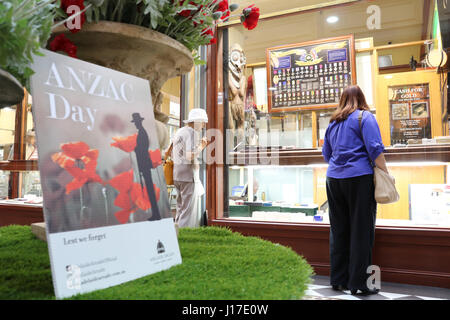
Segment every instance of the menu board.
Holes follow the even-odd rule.
[[[429,95],[429,84],[416,84],[414,85],[392,86],[388,88],[389,92],[390,117],[391,129],[391,144],[394,145],[399,143],[406,144],[408,139],[414,139],[431,138],[430,102]]]
[[[269,112],[291,111],[304,109],[333,108],[337,106],[341,95],[346,87],[356,83],[354,43],[353,35],[348,36],[275,47],[267,49],[267,64],[268,98]]]

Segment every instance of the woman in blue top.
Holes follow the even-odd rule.
[[[361,290],[362,294],[374,294],[379,293],[377,289],[368,288],[366,281],[370,275],[365,272],[372,262],[372,250],[374,239],[376,212],[376,202],[374,198],[374,189],[372,160],[381,169],[388,172],[383,154],[384,150],[379,128],[375,118],[370,111],[362,90],[357,86],[351,86],[346,88],[341,97],[338,108],[331,118],[330,123],[326,131],[322,152],[325,160],[328,164],[326,185],[330,220],[330,254],[331,272],[330,281],[334,290],[346,290],[350,289],[352,294],[356,294],[357,290]],[[358,116],[362,113],[361,127],[360,129]]]

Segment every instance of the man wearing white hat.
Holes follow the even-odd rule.
[[[175,186],[177,190],[177,203],[175,223],[180,227],[199,227],[201,216],[200,207],[200,198],[205,192],[199,178],[199,167],[198,158],[201,153],[208,143],[206,138],[201,138],[202,129],[205,128],[208,118],[204,109],[195,108],[190,111],[188,119],[183,122],[187,125],[178,130],[173,140],[172,158],[174,162],[173,177]]]

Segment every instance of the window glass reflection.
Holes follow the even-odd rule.
[[[15,126],[16,110],[16,106],[0,109],[0,161],[13,160],[13,150],[14,140]]]
[[[37,203],[42,203],[42,190],[40,182],[40,176],[39,171],[30,171],[21,173],[21,198],[27,199],[29,201],[33,201]]]
[[[8,171],[0,171],[0,200],[6,199],[8,198],[9,182],[9,177],[10,175]]]

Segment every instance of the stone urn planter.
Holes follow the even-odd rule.
[[[79,59],[149,80],[151,88],[151,93],[161,148],[168,144],[168,129],[163,123],[167,123],[169,118],[161,110],[162,99],[161,88],[168,79],[187,73],[192,69],[194,62],[191,51],[177,41],[163,34],[144,27],[116,22],[101,21],[97,23],[84,24],[81,31],[72,35],[63,25],[53,31],[49,44],[57,34],[66,33],[69,39],[74,42],[77,47],[77,55]],[[165,129],[166,136],[162,138],[160,132]]]
[[[9,73],[1,69],[0,70],[0,109],[14,105],[20,103],[23,99],[24,95],[24,91],[23,87],[18,80]]]

